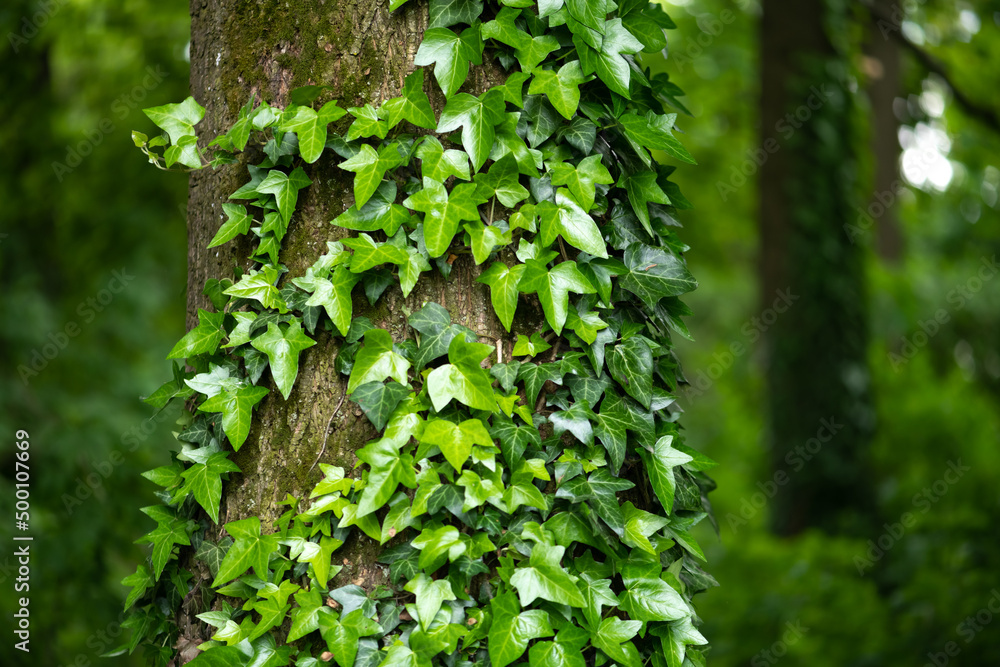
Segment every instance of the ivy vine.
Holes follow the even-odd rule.
[[[671,179],[675,167],[655,161],[694,163],[673,132],[683,93],[665,74],[649,74],[634,55],[666,48],[665,30],[676,27],[660,7],[641,0],[508,0],[430,0],[430,22],[400,95],[375,108],[319,104],[326,86],[296,88],[284,110],[251,99],[228,131],[200,149],[194,132],[205,111],[194,99],[145,110],[164,136],[132,135],[156,167],[198,169],[232,164],[248,146],[260,146],[265,157],[223,207],[226,217],[209,248],[248,234],[255,242],[251,270],[204,286],[214,310],[198,310],[198,323],[170,351],[175,376],[145,400],[155,408],[185,401],[172,463],[144,474],[159,487],[161,504],[142,509],[158,526],[141,540],[152,545],[149,559],[127,578],[130,639],[120,653],[143,647],[154,665],[295,667],[560,666],[701,667],[705,648],[691,597],[714,584],[690,528],[709,516],[710,459],[684,444],[674,393],[684,380],[671,340],[690,336],[681,318],[690,313],[678,297],[697,286],[686,267],[674,212],[691,207]],[[286,497],[287,510],[272,527],[256,516],[228,522],[216,543],[223,484],[239,470],[229,456],[247,441],[255,408],[269,393],[264,371],[285,400],[296,382],[300,353],[328,335],[340,343],[334,369],[348,377],[347,393],[382,435],[357,451],[359,475],[321,462],[322,479],[307,498]],[[401,341],[353,312],[361,291],[372,305],[394,284],[408,296],[427,271],[448,276],[458,254],[472,254],[502,327],[511,332],[517,309],[530,299],[545,313],[542,331],[518,331],[511,357],[455,321],[444,307],[430,301],[407,317],[413,337]],[[312,184],[303,167],[323,158],[353,174],[354,204],[331,222],[358,234],[332,242],[304,275],[290,277],[279,256],[301,191]],[[336,551],[356,532],[382,545],[390,587],[329,586],[341,568],[333,563]],[[203,560],[214,579],[199,620],[212,627],[211,639],[195,647],[181,642],[175,616],[193,585],[180,557]],[[460,91],[471,68],[492,57],[506,73],[505,83],[477,95]],[[429,66],[447,101],[437,117],[426,92],[424,68]]]

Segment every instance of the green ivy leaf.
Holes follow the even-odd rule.
[[[625,522],[625,528],[622,540],[626,545],[643,550],[658,556],[659,552],[650,542],[649,537],[669,524],[669,519],[635,508],[631,501],[622,506],[622,510]]]
[[[631,430],[640,435],[640,439],[650,442],[654,431],[654,422],[652,412],[643,411],[629,399],[622,398],[613,390],[609,388],[600,408],[595,433],[608,452],[612,471],[617,472],[624,460],[626,449],[626,430]]]
[[[537,74],[536,68],[544,61],[548,54],[560,48],[559,40],[552,34],[544,34],[531,38],[530,42],[522,42],[521,46],[515,49],[515,55],[522,69],[522,74]],[[508,81],[519,73],[513,72],[508,75]],[[518,107],[522,106],[519,100],[507,100],[515,103]]]
[[[278,237],[283,236],[285,230],[295,209],[298,196],[298,191],[312,184],[312,182],[300,166],[287,175],[278,169],[271,169],[265,178],[256,188],[258,192],[274,195],[283,226]]]
[[[152,543],[153,547],[151,558],[154,579],[158,580],[170,558],[174,545],[191,545],[187,529],[187,521],[177,516],[174,510],[160,505],[141,508],[142,512],[157,522],[157,527],[138,541]]]
[[[582,650],[589,638],[588,633],[580,627],[569,626],[559,632],[555,641],[546,641],[536,642],[529,651],[529,661],[530,667],[585,667],[586,663]]]
[[[541,335],[537,333],[532,333],[530,337],[519,334],[516,340],[512,354],[514,356],[536,356],[551,348],[551,345],[544,340]]]
[[[347,393],[352,394],[359,386],[372,381],[381,382],[387,377],[391,377],[401,384],[408,384],[407,373],[410,367],[410,362],[393,350],[393,342],[391,336],[387,331],[380,329],[372,329],[364,334],[364,345],[356,355],[354,365],[349,378]]]
[[[662,115],[649,111],[645,117],[632,113],[623,114],[618,120],[624,129],[626,136],[638,145],[646,149],[653,149],[662,150],[672,157],[690,164],[697,164],[693,157],[672,134],[672,129],[676,114]]]
[[[197,408],[202,412],[219,412],[223,413],[222,424],[223,429],[235,451],[239,451],[249,435],[253,407],[263,399],[268,393],[267,388],[254,386],[245,386],[232,391],[227,391],[208,399]]]
[[[288,328],[283,331],[279,325],[273,322],[269,323],[266,332],[251,341],[251,345],[267,355],[275,383],[284,398],[288,399],[298,373],[299,355],[302,351],[316,345],[315,341],[309,338],[302,329],[301,322],[297,319],[293,319]]]
[[[490,448],[494,448],[494,444],[482,421],[478,419],[470,419],[457,424],[441,419],[432,419],[426,423],[422,434],[419,439],[422,445],[431,445],[439,447],[447,460],[456,471],[460,471],[472,452],[473,445],[476,444]],[[422,458],[418,452],[417,459]]]
[[[258,271],[251,271],[246,274],[235,284],[226,289],[223,293],[232,296],[257,300],[267,309],[276,309],[282,314],[287,312],[287,306],[275,285],[280,274],[277,268],[266,266]]]
[[[544,263],[530,258],[525,264],[525,272],[519,284],[520,291],[527,293],[537,293],[547,320],[557,334],[561,333],[567,317],[568,309],[568,293],[590,294],[596,291],[579,269],[574,261],[564,261],[549,270]]]
[[[170,104],[144,109],[143,113],[160,128],[167,132],[172,143],[177,145],[184,136],[195,136],[194,126],[202,120],[205,114],[205,109],[198,104],[193,97],[190,96],[180,103]]]
[[[596,184],[610,185],[615,181],[601,162],[601,155],[589,155],[575,166],[562,162],[555,163],[550,166],[551,181],[553,186],[566,185],[576,201],[585,212],[589,212],[593,208],[596,192]]]
[[[528,567],[518,567],[511,578],[511,585],[517,589],[522,606],[531,604],[536,598],[542,598],[558,604],[565,604],[575,607],[583,607],[586,603],[573,578],[559,563],[565,551],[565,547],[537,544],[532,549]]]
[[[305,303],[306,306],[322,306],[330,319],[341,334],[346,336],[351,323],[352,313],[352,299],[351,294],[360,277],[353,273],[341,264],[335,268],[329,279],[312,277],[308,270],[306,277],[293,279],[292,283],[312,294]]]
[[[477,343],[468,343],[463,336],[455,336],[450,343],[448,353],[449,363],[438,367],[429,374],[427,381],[428,392],[436,411],[440,412],[453,398],[474,409],[496,412],[498,408],[488,373],[480,366],[481,362],[493,352],[494,348],[488,345]]]
[[[477,192],[477,186],[471,183],[458,185],[449,193],[443,184],[428,177],[423,177],[423,188],[415,193],[403,202],[406,207],[425,214],[423,222],[424,239],[429,255],[433,258],[442,256],[448,249],[463,220],[476,221],[480,219],[477,206],[485,201]]]
[[[541,69],[535,70],[528,94],[545,94],[554,108],[567,120],[571,120],[575,114],[580,101],[580,95],[579,86],[589,79],[582,72],[579,60],[573,60],[560,67],[558,71]]]
[[[495,127],[505,119],[505,104],[502,93],[498,90],[492,89],[478,97],[465,93],[461,93],[451,96],[441,114],[437,129],[438,133],[450,132],[463,127],[462,143],[465,150],[470,156],[474,170],[478,171],[490,154],[495,139]]]
[[[356,118],[343,138],[349,142],[361,138],[377,137],[379,139],[384,139],[388,133],[389,127],[387,121],[380,119],[378,111],[368,103],[361,107],[352,107],[347,110]]]
[[[403,120],[426,129],[435,129],[437,122],[428,97],[423,90],[424,78],[424,69],[418,69],[405,78],[404,84],[400,97],[393,98],[384,102],[380,109],[380,115],[387,120],[389,130]]]
[[[416,598],[417,619],[422,629],[427,630],[436,616],[444,601],[456,599],[449,581],[445,579],[433,580],[426,573],[421,573],[407,583],[404,589],[414,594]]]
[[[617,492],[627,490],[635,486],[632,482],[614,477],[605,470],[601,469],[591,474],[588,478],[581,476],[575,477],[565,482],[557,489],[556,498],[566,498],[574,502],[588,502],[602,519],[620,536],[624,533],[624,518],[616,496]]]
[[[525,387],[526,404],[530,407],[534,406],[539,392],[546,381],[551,381],[557,384],[562,384],[563,372],[559,363],[545,363],[537,365],[533,363],[523,363],[519,369],[518,380],[523,382]]]
[[[554,635],[548,615],[544,610],[535,609],[522,612],[514,593],[504,593],[493,598],[490,603],[493,618],[488,637],[487,646],[491,663],[495,667],[505,667],[519,658],[524,652],[530,640]]]
[[[393,236],[402,224],[409,220],[410,215],[406,208],[394,203],[397,195],[397,185],[392,181],[382,181],[367,202],[359,208],[356,204],[333,220],[331,224],[348,229],[367,232],[380,230],[385,232],[387,236]]]
[[[424,571],[433,573],[448,561],[453,562],[468,551],[468,545],[462,539],[462,534],[453,526],[442,526],[437,528],[427,527],[412,542],[412,546],[420,550],[418,564]]]
[[[619,180],[618,185],[625,188],[630,202],[636,215],[648,234],[653,234],[649,219],[648,202],[670,205],[671,200],[658,184],[656,171],[644,170],[633,174],[623,176]]]
[[[351,396],[351,400],[357,403],[362,409],[377,431],[382,431],[390,415],[399,403],[411,390],[394,381],[388,383],[376,382],[365,383],[357,387]]]
[[[469,334],[474,342],[476,337],[465,328],[452,323],[450,315],[446,309],[439,304],[431,302],[411,315],[408,320],[409,326],[421,334],[419,347],[413,361],[417,369],[423,368],[427,363],[448,353],[449,347],[452,341],[456,336]]]
[[[300,154],[307,163],[313,163],[318,160],[326,144],[328,125],[344,116],[347,112],[338,106],[335,100],[324,104],[318,112],[308,106],[291,105],[282,115],[278,126],[279,130],[295,132],[298,138]]]
[[[476,281],[490,286],[491,301],[498,318],[509,333],[517,305],[519,291],[518,286],[525,271],[525,266],[519,263],[510,268],[502,262],[496,261],[476,279]]]
[[[198,308],[199,324],[188,332],[174,347],[168,355],[166,359],[181,359],[191,357],[200,354],[213,354],[218,348],[219,344],[226,333],[223,324],[225,313],[211,313]]]
[[[621,19],[616,19],[604,23],[604,35],[599,52],[594,55],[593,66],[601,80],[614,92],[626,98],[631,99],[629,94],[630,74],[630,66],[624,55],[637,53],[645,47],[623,26]],[[576,0],[585,3],[589,0]]]
[[[358,459],[369,464],[370,468],[366,485],[363,490],[359,501],[356,517],[364,517],[380,509],[392,497],[400,483],[409,488],[417,488],[413,458],[410,454],[401,453],[398,446],[389,438],[382,438],[367,445],[357,452]]]
[[[483,3],[479,0],[430,0],[429,9],[429,19],[428,28],[448,27],[459,23],[473,25],[483,11]]]
[[[579,576],[578,584],[585,601],[583,612],[587,623],[593,628],[597,628],[601,622],[602,606],[618,606],[618,600],[612,591],[610,579],[597,578],[590,573],[582,572]]]
[[[403,164],[405,160],[399,151],[399,143],[395,142],[381,148],[377,153],[371,145],[363,144],[356,155],[338,164],[341,169],[355,173],[354,185],[355,207],[362,207],[377,190],[386,172]]]
[[[653,358],[649,346],[642,337],[635,336],[627,339],[620,344],[613,347],[607,357],[607,363],[611,375],[623,388],[627,393],[638,401],[644,408],[649,409],[652,401],[652,386]]]
[[[691,612],[687,604],[679,593],[663,580],[641,578],[626,582],[626,590],[619,595],[620,606],[636,621],[673,621],[689,616]]]
[[[460,35],[447,28],[430,28],[424,32],[423,39],[414,58],[414,65],[420,67],[435,64],[434,75],[446,97],[450,99],[465,81],[468,75],[470,63],[482,65],[483,44],[478,26],[465,29]]]
[[[222,484],[221,475],[230,472],[240,472],[239,467],[229,459],[226,452],[216,452],[208,457],[204,463],[194,463],[180,474],[186,480],[175,496],[179,498],[191,493],[216,524],[217,523],[222,491]]]
[[[541,222],[541,241],[544,246],[551,245],[559,234],[575,247],[597,257],[607,258],[606,245],[599,229],[589,214],[577,202],[564,187],[556,191],[555,203],[546,200],[536,206]],[[577,269],[576,273],[589,285],[589,281]]]
[[[594,415],[586,401],[575,401],[569,409],[554,412],[550,416],[554,434],[558,436],[567,431],[573,434],[576,439],[591,447],[594,442],[594,435],[591,420]]]
[[[247,212],[244,206],[231,204],[227,203],[223,203],[223,211],[227,216],[227,220],[220,228],[207,247],[210,248],[221,245],[241,234],[246,234],[249,232],[253,219]]]
[[[341,667],[353,667],[357,656],[360,638],[377,634],[381,632],[381,627],[373,620],[366,617],[361,609],[355,609],[339,620],[330,614],[319,615],[319,626],[321,635],[337,664]]]
[[[241,575],[250,568],[264,580],[268,580],[268,563],[270,555],[279,549],[278,537],[274,535],[261,535],[261,521],[257,516],[225,524],[225,529],[234,538],[234,543],[227,553],[212,586],[216,587]]]
[[[672,447],[673,436],[669,435],[658,439],[651,453],[640,449],[640,453],[646,465],[651,485],[665,511],[669,513],[673,511],[674,495],[676,485],[673,468],[691,461],[692,457]]]
[[[124,585],[133,587],[125,601],[124,609],[127,610],[131,608],[135,601],[141,598],[147,589],[154,585],[155,581],[151,573],[144,563],[140,563],[137,568],[136,572],[124,578],[121,582]]]
[[[642,627],[642,622],[635,620],[625,620],[615,617],[609,617],[601,621],[600,625],[591,637],[592,644],[610,657],[616,662],[627,667],[640,667],[643,663],[635,647],[630,641],[639,631]]]
[[[697,283],[682,260],[675,255],[662,249],[634,242],[626,248],[624,258],[628,271],[620,280],[621,287],[635,294],[651,309],[655,308],[660,299],[669,296],[675,296],[692,291],[697,287]]]
[[[487,198],[495,195],[504,206],[512,208],[529,196],[529,191],[519,183],[519,169],[513,154],[508,153],[492,165],[487,173],[477,173],[474,180],[479,185],[483,196]]]
[[[367,233],[362,233],[356,238],[343,239],[342,243],[354,251],[350,266],[351,273],[361,273],[386,263],[395,264],[404,264],[408,262],[409,256],[406,250],[391,242],[375,242]]]
[[[499,246],[508,245],[511,241],[511,235],[509,231],[504,231],[497,225],[485,225],[479,221],[464,224],[463,228],[470,236],[471,247],[474,260],[478,264],[485,262],[490,256],[495,248]]]
[[[421,176],[443,183],[451,176],[467,181],[471,179],[468,156],[464,151],[452,149],[445,150],[440,141],[432,135],[426,135],[414,153],[421,161]]]

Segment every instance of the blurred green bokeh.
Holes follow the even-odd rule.
[[[1000,543],[991,529],[1000,516],[996,471],[1000,469],[1000,285],[986,269],[1000,246],[997,209],[1000,186],[1000,134],[966,115],[941,81],[904,56],[904,98],[898,103],[907,187],[889,204],[899,219],[906,250],[899,262],[886,261],[871,249],[867,264],[873,332],[870,359],[878,420],[871,460],[882,533],[864,539],[809,532],[788,540],[768,531],[768,490],[775,479],[765,438],[765,400],[756,258],[758,250],[754,170],[734,192],[720,193],[758,147],[758,4],[752,0],[676,0],[663,3],[680,28],[671,34],[669,62],[645,60],[685,89],[694,118],[680,118],[683,140],[700,165],[678,173],[678,181],[696,208],[682,216],[690,266],[702,285],[688,300],[695,341],[678,344],[690,380],[705,379],[682,398],[690,442],[720,462],[713,499],[720,535],[705,526],[700,538],[720,587],[705,594],[698,608],[713,646],[710,665],[830,666],[1000,663],[1000,633],[988,605],[1000,610]],[[137,400],[170,376],[165,354],[184,329],[186,176],[155,171],[130,142],[130,129],[151,130],[140,108],[181,100],[187,95],[187,3],[7,0],[0,9],[2,76],[0,211],[0,433],[0,515],[11,517],[14,478],[13,437],[18,428],[31,433],[32,655],[15,652],[11,634],[0,643],[0,665],[140,665],[141,655],[100,660],[99,654],[120,643],[118,621],[125,590],[119,583],[144,553],[133,541],[150,527],[138,508],[153,503],[152,487],[138,473],[166,461],[173,415],[158,416]],[[911,0],[903,30],[941,61],[961,91],[987,108],[1000,109],[992,66],[1000,60],[1000,4],[984,1]],[[0,595],[5,615],[14,609],[13,525],[0,522]],[[859,202],[871,200],[870,164],[861,164]],[[859,240],[872,247],[874,227]],[[914,170],[921,157],[934,169]]]

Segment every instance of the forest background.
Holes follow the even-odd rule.
[[[868,6],[849,2],[840,34],[853,116],[850,133],[825,137],[855,158],[841,164],[851,185],[849,224],[828,224],[829,238],[863,248],[857,275],[823,277],[853,285],[868,327],[864,366],[853,378],[869,409],[852,420],[868,425],[861,454],[836,475],[863,482],[866,492],[831,499],[840,514],[836,522],[780,521],[795,510],[794,481],[810,479],[827,451],[841,447],[838,413],[815,424],[816,437],[791,446],[772,437],[772,425],[782,419],[767,380],[778,349],[767,348],[768,330],[800,309],[836,329],[842,304],[789,287],[766,293],[759,176],[769,160],[813,132],[825,136],[805,97],[801,116],[783,125],[762,123],[761,82],[773,55],[760,1],[674,0],[663,5],[675,22],[667,60],[646,57],[643,63],[684,87],[692,116],[678,123],[700,167],[677,176],[694,209],[684,217],[687,259],[701,286],[689,298],[691,340],[677,345],[691,385],[681,396],[689,442],[719,462],[713,501],[720,536],[704,524],[698,537],[720,586],[698,599],[713,665],[825,666],[994,664],[1000,656],[1000,546],[994,527],[1000,519],[1000,284],[996,254],[1000,241],[1000,92],[995,85],[1000,59],[1000,4],[994,1],[912,0]],[[166,353],[185,330],[187,176],[156,171],[132,144],[130,130],[153,131],[141,108],[182,100],[188,93],[189,10],[185,3],[9,0],[0,7],[0,156],[0,434],[0,516],[11,517],[14,494],[14,433],[30,432],[32,472],[32,630],[36,653],[27,662],[5,630],[0,656],[3,665],[140,665],[140,656],[101,659],[97,656],[121,643],[120,615],[126,589],[119,583],[144,553],[133,541],[150,529],[138,507],[153,503],[153,488],[138,473],[167,462],[175,413],[157,414],[139,400],[171,375]],[[5,615],[14,608],[13,519],[0,521],[0,595]],[[818,196],[813,213],[821,219],[828,213]],[[801,378],[803,401],[816,389]],[[788,175],[809,187],[809,173]]]

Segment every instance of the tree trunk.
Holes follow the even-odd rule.
[[[229,127],[252,94],[274,106],[285,107],[290,89],[309,84],[330,85],[332,96],[343,108],[379,103],[399,94],[427,23],[426,4],[410,3],[390,15],[387,2],[336,0],[288,3],[273,1],[247,5],[230,0],[192,0],[192,95],[208,109],[199,127],[199,141],[206,143]],[[275,389],[256,409],[250,438],[233,458],[242,471],[225,484],[219,524],[258,515],[267,527],[287,508],[277,505],[289,493],[303,500],[321,476],[318,461],[352,470],[357,462],[354,452],[378,434],[358,407],[344,398],[348,379],[333,369],[338,348],[331,336],[317,329],[317,344],[302,355],[296,384],[287,402]],[[353,295],[354,316],[368,316],[376,327],[388,329],[396,343],[408,337],[406,315],[432,300],[447,308],[454,320],[480,334],[482,342],[500,343],[508,359],[512,348],[490,304],[488,286],[474,282],[481,270],[468,255],[457,258],[447,281],[435,271],[423,275],[416,288],[405,300],[395,282],[371,307],[359,283]],[[248,268],[249,240],[243,239],[216,249],[205,250],[220,224],[222,202],[249,178],[243,163],[215,170],[205,169],[192,174],[189,194],[188,325],[195,324],[197,310],[210,304],[201,291],[206,279],[232,277],[234,265]],[[303,191],[282,246],[280,261],[290,269],[290,276],[303,275],[331,241],[348,236],[348,232],[329,222],[353,204],[352,175],[322,158],[314,165],[303,165],[314,184]],[[353,538],[336,552],[345,567],[329,587],[355,583],[369,590],[386,581],[386,569],[374,564],[380,546],[355,530]],[[473,71],[463,90],[476,93],[492,84],[490,70]],[[195,601],[185,607],[182,631],[192,638],[201,624],[192,616],[203,611]],[[443,97],[429,76],[424,86],[439,112]],[[336,123],[331,131],[344,132]],[[199,576],[211,581],[206,570]]]
[[[761,169],[760,194],[762,321],[766,328],[769,415],[775,497],[772,506],[772,527],[781,535],[795,534],[809,527],[862,530],[871,515],[873,496],[864,465],[872,424],[866,358],[867,336],[866,296],[862,246],[853,244],[843,225],[855,222],[854,192],[853,117],[856,111],[848,87],[848,59],[832,40],[846,34],[846,8],[832,0],[764,0],[762,26],[762,124],[765,142],[771,137],[779,145]]]
[[[899,122],[895,114],[894,103],[899,94],[901,73],[900,52],[898,43],[885,35],[873,15],[867,25],[866,51],[870,68],[867,92],[871,107],[870,145],[874,161],[874,191],[863,204],[866,208],[871,207],[870,213],[882,212],[877,221],[876,247],[880,256],[888,262],[897,262],[901,259],[904,248],[904,239],[894,206],[902,187],[899,170],[900,147],[898,137]],[[875,0],[878,16],[891,16],[892,8],[890,0]]]

